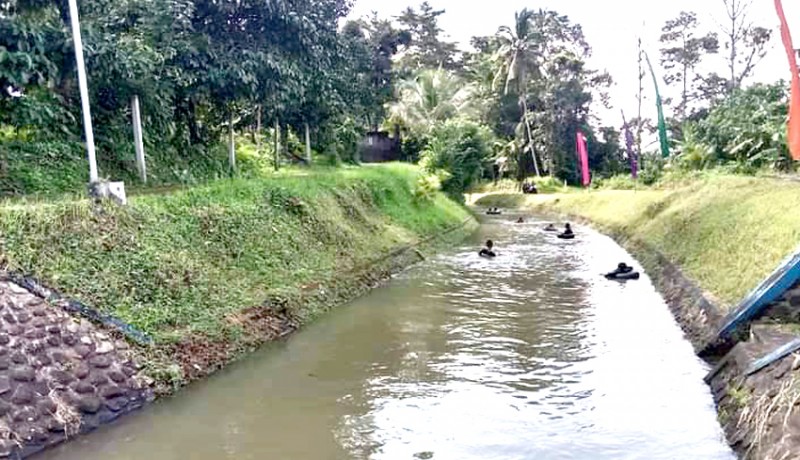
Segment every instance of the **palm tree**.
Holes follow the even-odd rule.
[[[524,9],[515,14],[515,26],[513,30],[509,27],[505,26],[500,27],[496,35],[499,45],[495,58],[497,65],[497,71],[495,75],[495,87],[504,79],[504,94],[508,95],[512,91],[518,95],[522,114],[521,120],[527,140],[527,148],[531,153],[536,174],[540,176],[534,145],[527,100],[527,89],[531,78],[537,76],[540,71],[541,47],[543,36],[533,27],[536,14],[533,10]]]
[[[469,112],[472,92],[471,87],[467,86],[456,76],[450,72],[440,68],[435,70],[423,70],[413,78],[401,82],[399,86],[399,100],[390,106],[390,123],[399,123],[416,133],[427,134],[436,124]]]

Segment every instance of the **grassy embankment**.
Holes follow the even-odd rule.
[[[477,203],[484,206],[523,207],[544,212],[553,212],[587,219],[608,233],[642,242],[664,255],[702,288],[713,296],[723,308],[731,308],[777,266],[779,262],[795,249],[800,242],[800,183],[775,179],[732,176],[711,176],[688,183],[671,185],[663,188],[617,191],[612,190],[584,191],[551,195],[526,196],[513,194],[494,194],[481,198]]]
[[[201,337],[210,342],[235,342],[243,333],[241,324],[231,318],[245,309],[269,304],[268,299],[296,299],[311,286],[329,287],[350,271],[361,270],[382,257],[463,223],[470,216],[464,208],[439,193],[427,200],[414,198],[414,187],[419,171],[410,165],[394,164],[370,167],[289,172],[268,179],[219,181],[208,185],[161,194],[134,196],[127,207],[107,205],[100,210],[84,200],[0,204],[0,254],[11,269],[26,272],[72,297],[118,317],[151,336],[159,348],[180,342],[188,337]],[[317,314],[317,304],[302,305],[288,301],[300,323]]]

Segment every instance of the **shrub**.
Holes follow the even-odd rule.
[[[665,163],[662,157],[658,154],[652,154],[646,156],[643,167],[639,173],[639,179],[643,184],[648,186],[656,184],[661,179],[663,175]]]
[[[431,202],[435,199],[436,195],[441,189],[441,181],[438,176],[431,174],[424,174],[419,177],[414,186],[414,199],[416,203]]]
[[[543,177],[539,177],[532,179],[540,193],[557,193],[563,191],[565,187],[563,181],[556,177],[550,176]]]
[[[428,146],[422,155],[421,165],[427,172],[438,175],[442,180],[442,190],[455,199],[463,202],[463,193],[470,187],[479,182],[492,154],[491,145],[491,134],[487,128],[471,121],[454,120],[443,123],[434,129]],[[447,174],[443,177],[442,172]]]
[[[607,178],[596,180],[593,184],[593,188],[611,190],[632,190],[636,188],[637,184],[630,175],[620,174]]]
[[[785,126],[788,104],[785,84],[780,82],[771,85],[757,84],[743,90],[739,90],[712,107],[707,117],[696,123],[693,127],[696,131],[696,142],[705,146],[710,151],[706,154],[719,163],[735,162],[756,169],[766,167],[779,170],[791,169],[786,142],[786,131]]]

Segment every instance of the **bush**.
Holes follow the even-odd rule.
[[[648,186],[656,184],[662,178],[664,170],[665,163],[662,157],[658,154],[652,154],[646,156],[643,169],[639,173],[639,179],[643,184]]]
[[[44,142],[28,141],[11,141],[0,143],[0,195],[17,195],[36,192],[43,193],[50,193],[68,190],[78,190],[88,182],[88,166],[82,146],[78,143],[51,141]]]
[[[339,159],[344,162],[356,164],[360,161],[359,144],[363,137],[363,133],[351,118],[347,118],[334,131],[336,153]]]
[[[596,180],[593,184],[593,188],[597,189],[616,190],[633,190],[637,188],[637,184],[630,175],[620,174],[607,178]]]
[[[441,181],[438,176],[430,174],[426,174],[420,176],[416,182],[414,188],[414,199],[416,203],[431,202],[435,199],[436,195],[441,189]]]
[[[433,130],[428,146],[422,155],[421,165],[427,172],[438,175],[442,180],[442,190],[456,200],[463,201],[463,193],[472,186],[479,182],[492,154],[491,145],[491,133],[487,128],[471,121],[455,120],[443,123]]]
[[[401,160],[415,163],[419,161],[421,153],[427,148],[427,139],[415,135],[411,135],[402,139],[401,152]]]
[[[556,193],[561,192],[565,189],[564,182],[559,179],[559,178],[551,176],[546,176],[544,177],[538,177],[533,179],[539,193]]]

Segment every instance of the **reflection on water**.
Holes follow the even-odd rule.
[[[514,225],[510,217],[485,223],[481,235],[465,247],[414,268],[351,305],[338,310],[285,343],[276,344],[215,377],[118,424],[43,456],[62,459],[221,459],[623,459],[734,459],[722,438],[709,390],[701,382],[705,371],[647,277],[625,285],[598,276],[630,257],[608,238],[580,228],[578,240],[565,242],[541,231],[542,222]],[[476,256],[480,238],[494,238],[499,257],[489,261]]]

